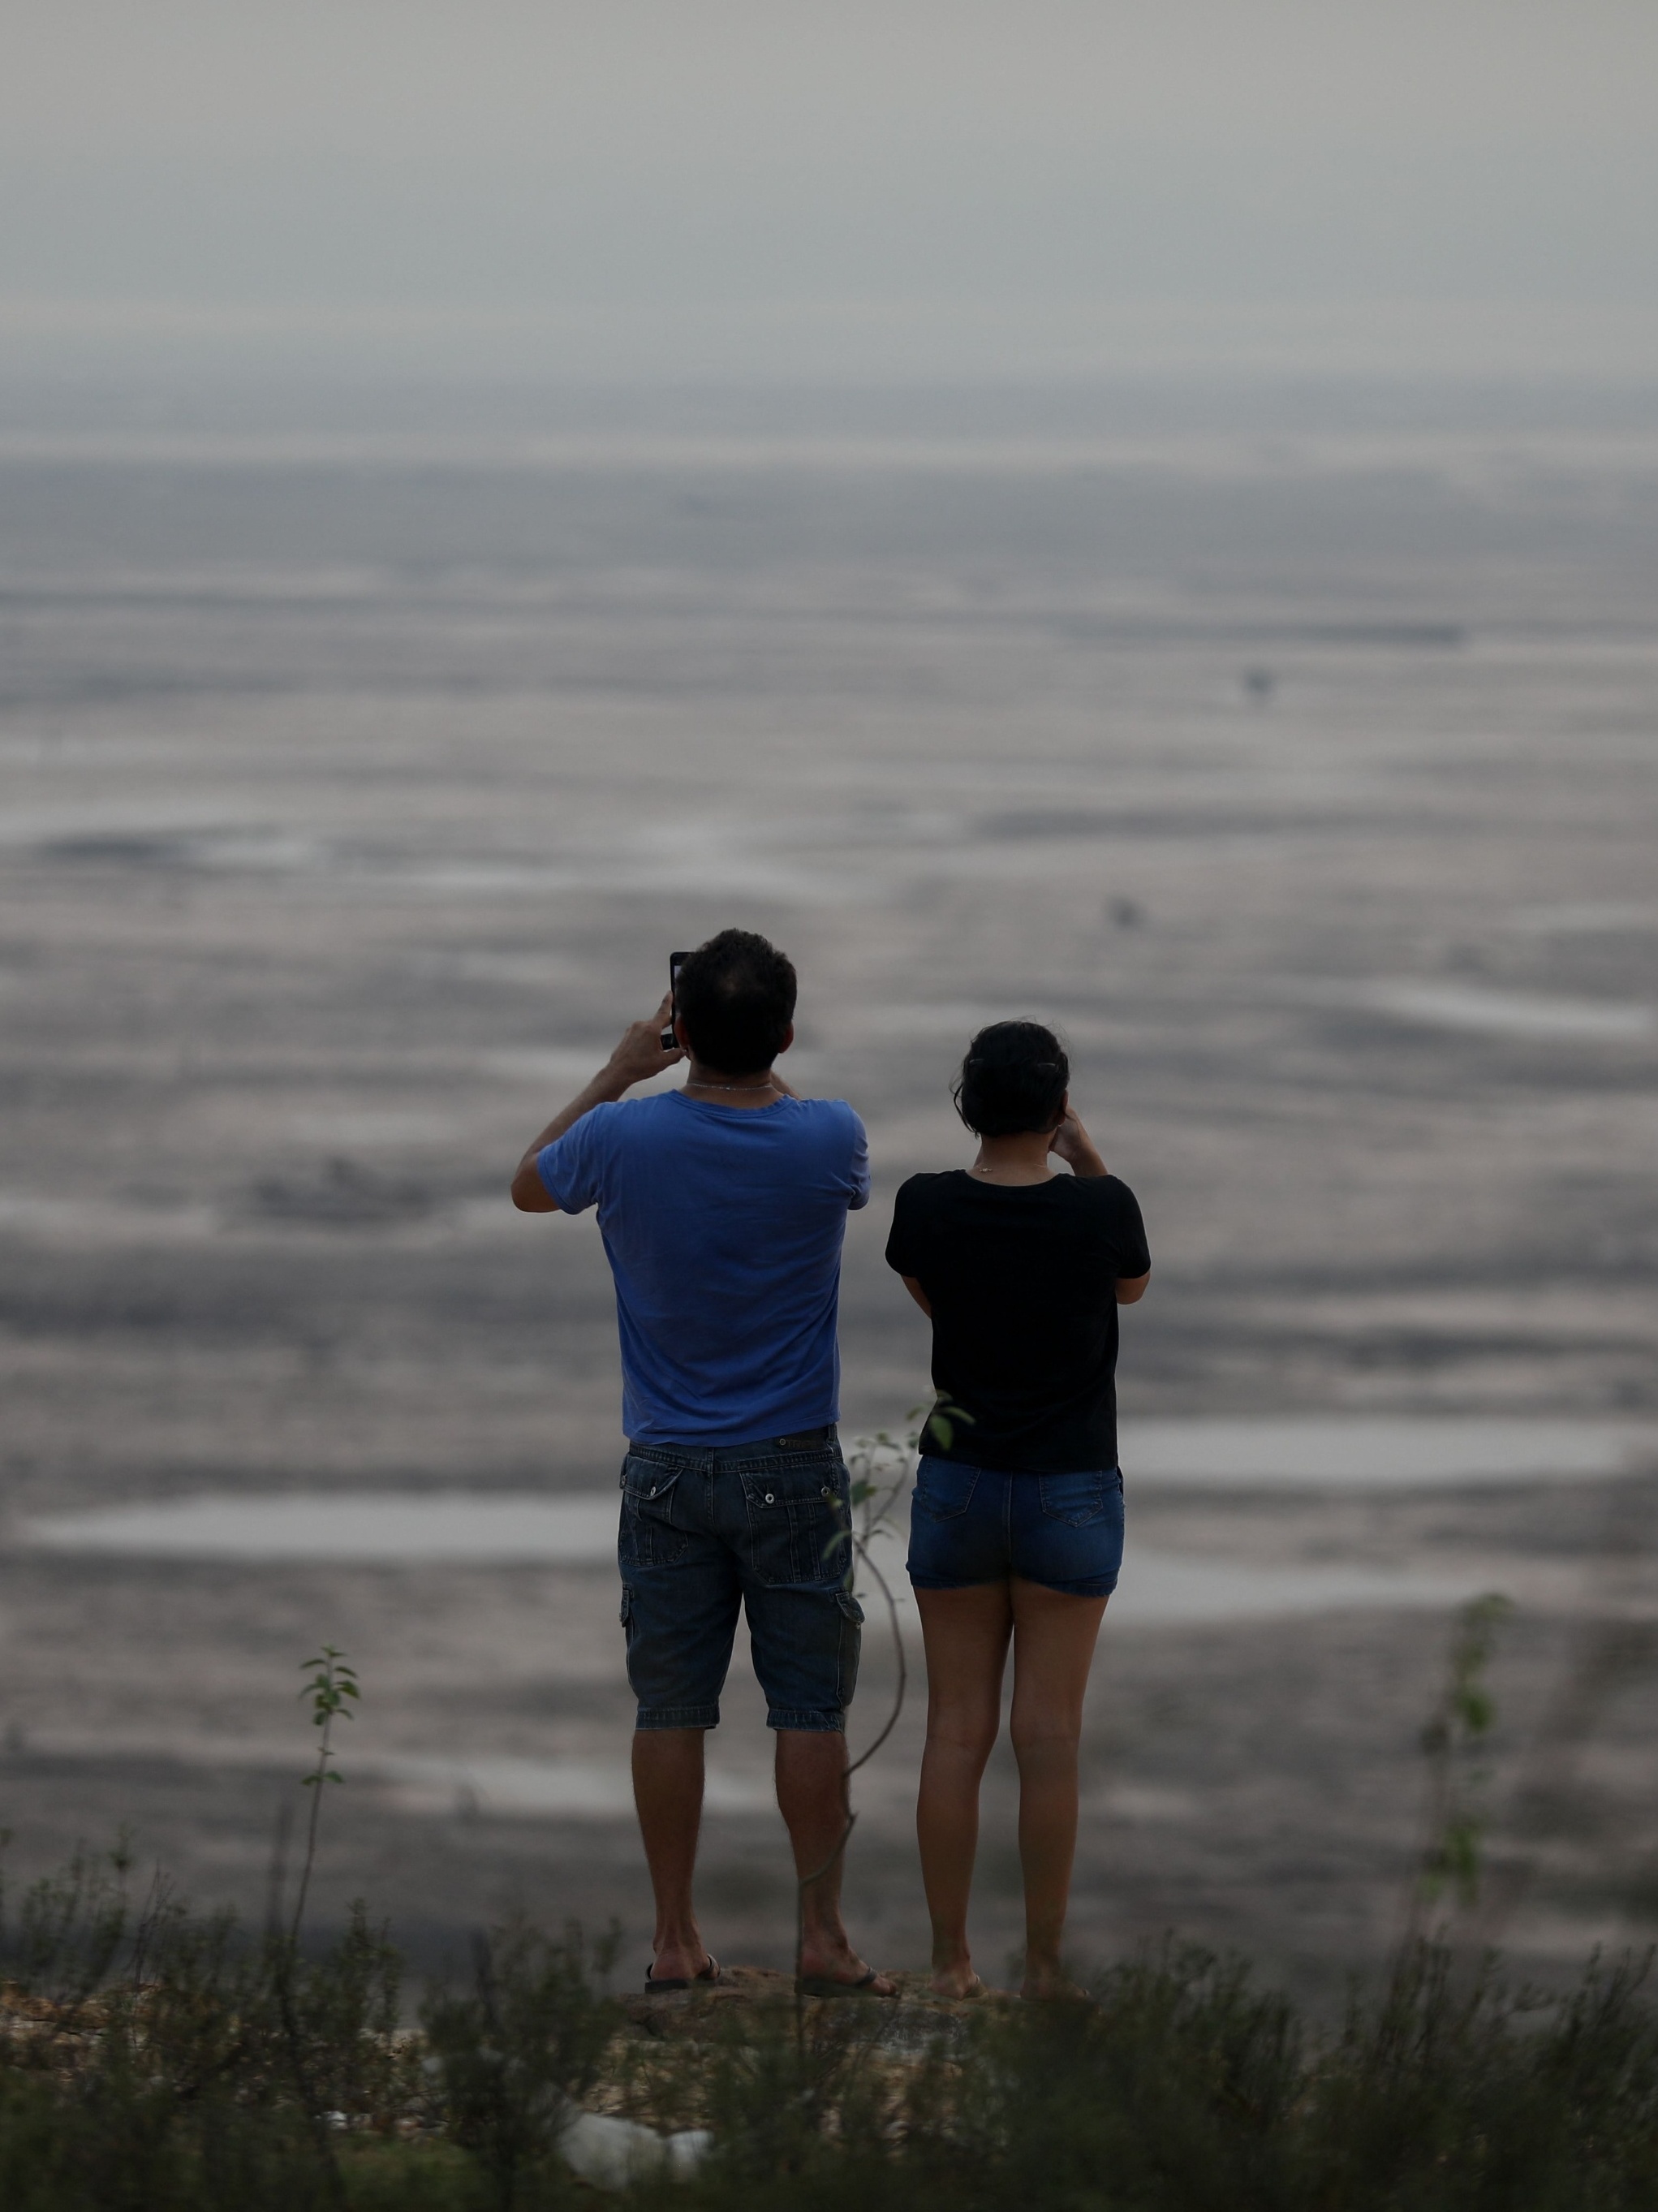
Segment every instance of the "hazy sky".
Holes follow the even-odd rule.
[[[1332,343],[1505,357],[1518,342],[1616,370],[1658,349],[1658,0],[1140,0],[1138,5],[978,0],[610,0],[579,6],[544,0],[6,0],[0,90],[0,332],[307,331],[350,343],[377,328],[549,348],[574,366],[890,369],[1072,368],[1119,349]]]

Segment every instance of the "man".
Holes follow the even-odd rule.
[[[716,1725],[740,1604],[775,1739],[776,1790],[805,1892],[800,1971],[810,1987],[894,1991],[853,1952],[841,1922],[839,1850],[844,1823],[845,1710],[856,1682],[862,1613],[847,1586],[848,1480],[837,1441],[839,1264],[847,1213],[868,1201],[865,1133],[847,1104],[800,1098],[773,1070],[793,1039],[796,972],[763,937],[727,929],[691,954],[655,1018],[631,1025],[605,1066],[525,1152],[511,1188],[521,1211],[579,1212],[595,1204],[617,1295],[626,1433],[619,1552],[629,1681],[639,1704],[632,1758],[635,1801],[657,1905],[651,1987],[685,1987],[720,1974],[698,1932],[691,1888],[703,1790],[705,1733]],[[629,1087],[689,1060],[684,1088],[621,1103]],[[661,1043],[671,1017],[675,1048]]]

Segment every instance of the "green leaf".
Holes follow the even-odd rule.
[[[1484,1691],[1468,1690],[1460,1700],[1461,1717],[1466,1727],[1472,1735],[1483,1735],[1491,1728],[1495,1715],[1494,1700]]]

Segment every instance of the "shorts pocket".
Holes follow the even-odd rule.
[[[623,1496],[618,1549],[620,1564],[624,1573],[630,1568],[653,1568],[674,1565],[684,1556],[689,1542],[689,1532],[676,1524],[674,1511],[680,1477],[677,1470],[630,1455],[623,1464],[621,1479]]]
[[[835,1593],[840,1618],[837,1662],[837,1699],[843,1711],[852,1702],[857,1689],[861,1649],[861,1632],[865,1619],[863,1607],[850,1590],[841,1589]]]
[[[750,1568],[759,1583],[771,1587],[826,1586],[845,1582],[850,1565],[850,1516],[847,1473],[837,1456],[805,1466],[781,1462],[741,1470],[748,1525]]]
[[[968,1465],[924,1455],[919,1463],[912,1501],[912,1514],[940,1522],[964,1516],[969,1509],[981,1470]]]
[[[1082,1528],[1097,1525],[1108,1519],[1108,1475],[1099,1471],[1038,1475],[1040,1504],[1044,1516],[1072,1528]]]

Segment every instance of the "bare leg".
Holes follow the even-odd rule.
[[[998,1583],[948,1590],[916,1589],[928,1673],[928,1718],[917,1807],[917,1832],[932,1934],[932,1988],[939,1995],[959,1998],[976,1987],[967,1932],[969,1902],[976,1849],[981,1779],[999,1727],[1002,1680],[1013,1617],[1008,1583]]]
[[[859,1982],[869,1969],[851,1947],[841,1918],[840,1899],[843,1854],[838,1850],[846,1828],[846,1740],[840,1731],[776,1730],[775,1771],[778,1801],[791,1838],[798,1880],[818,1875],[805,1888],[802,1902],[803,1929],[800,1969],[803,1975],[848,1983]],[[879,1975],[869,1987],[879,1995],[894,1995],[894,1985]]]
[[[1078,1820],[1078,1756],[1084,1698],[1106,1599],[1070,1595],[1015,1577],[1010,1584],[1013,1620],[1014,1686],[1009,1731],[1020,1773],[1019,1842],[1026,1901],[1027,1947],[1023,1994],[1030,1998],[1062,1994],[1071,1987],[1061,1973],[1060,1958],[1073,1862]]]
[[[700,1936],[693,1907],[692,1887],[703,1794],[705,1730],[639,1729],[633,1736],[632,1771],[636,1808],[655,1899],[656,1915],[653,1973],[659,1979],[695,1977],[707,1965],[708,1955]]]

